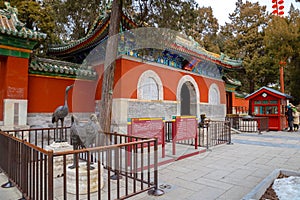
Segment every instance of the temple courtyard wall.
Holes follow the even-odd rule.
[[[180,110],[177,109],[179,103],[175,101],[142,101],[127,99],[115,99],[113,102],[112,125],[112,131],[115,131],[119,133],[127,133],[127,127],[128,123],[131,118],[164,118],[165,121],[171,121],[173,116],[180,116]],[[52,113],[29,113],[27,117],[27,126],[33,128],[44,128],[53,127],[56,125],[51,123],[52,117]],[[198,105],[199,110],[198,113],[205,114],[207,118],[215,120],[224,120],[226,113],[226,105],[212,105],[200,103]],[[65,119],[65,126],[71,125],[71,115],[75,115],[79,120],[83,121],[87,121],[89,117],[92,112],[82,112],[78,113],[74,112],[69,114]],[[95,114],[101,115],[97,110]]]

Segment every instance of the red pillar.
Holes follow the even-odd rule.
[[[284,71],[283,66],[280,66],[280,88],[282,93],[284,93],[285,89],[284,88]]]
[[[282,93],[284,93],[285,89],[284,88],[284,67],[286,64],[286,62],[285,61],[281,61],[279,62],[280,68],[280,88]]]

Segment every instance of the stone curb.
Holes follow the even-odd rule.
[[[278,174],[282,174],[288,176],[300,176],[300,172],[293,171],[282,169],[275,169],[272,173],[263,180],[250,192],[241,199],[244,200],[253,200],[260,199],[267,189],[274,181],[280,175]]]

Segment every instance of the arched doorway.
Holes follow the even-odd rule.
[[[196,101],[197,103],[196,92],[194,86],[193,87],[192,83],[187,81],[182,85],[180,93],[181,105],[181,115],[188,115],[197,116],[197,106]]]

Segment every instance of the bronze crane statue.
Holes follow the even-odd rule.
[[[68,104],[68,94],[69,90],[73,88],[73,85],[71,85],[66,87],[64,101],[64,105],[62,106],[57,107],[53,114],[52,115],[52,123],[56,122],[56,131],[55,129],[56,142],[62,142],[64,141],[62,137],[62,135],[64,119],[68,114],[69,113]],[[61,121],[61,125],[60,136],[58,140],[58,123],[59,119]]]

